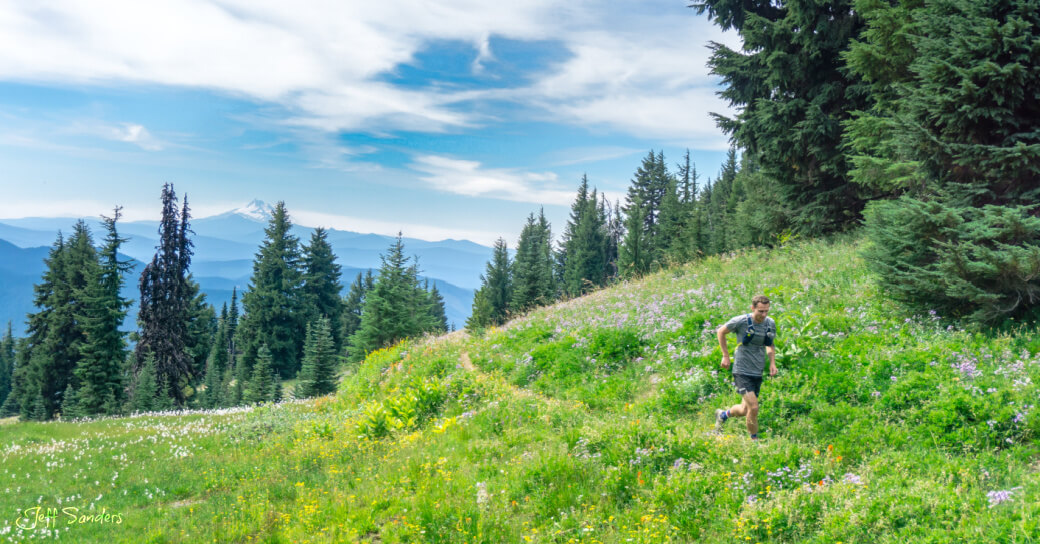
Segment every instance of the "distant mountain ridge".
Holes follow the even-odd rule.
[[[231,289],[246,290],[252,271],[252,265],[273,210],[272,206],[260,200],[254,200],[245,205],[220,214],[190,220],[195,248],[191,271],[215,308],[230,300]],[[34,218],[0,219],[0,325],[12,320],[16,335],[23,329],[25,314],[32,311],[32,286],[39,281],[44,268],[42,260],[60,232],[70,233],[78,218]],[[430,241],[403,237],[406,255],[418,257],[421,276],[436,284],[444,299],[449,322],[461,329],[469,316],[474,290],[480,286],[480,275],[492,254],[492,249],[467,240],[450,240]],[[394,241],[394,237],[376,234],[327,229],[329,241],[343,270],[342,282],[346,290],[359,271],[370,269],[377,271],[381,263],[380,257]],[[151,262],[158,240],[158,221],[135,221],[118,223],[119,232],[130,239],[120,248],[123,253],[141,263]],[[309,240],[314,228],[294,224],[292,232],[305,245]],[[99,244],[103,228],[98,218],[83,218]],[[127,294],[136,297],[139,268],[127,276]]]

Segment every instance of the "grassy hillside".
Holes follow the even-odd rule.
[[[908,318],[875,291],[857,254],[857,241],[808,243],[714,258],[538,311],[476,338],[460,333],[401,344],[375,353],[345,378],[336,397],[243,410],[176,415],[155,415],[82,423],[0,425],[0,541],[54,536],[72,542],[845,542],[1040,542],[1040,397],[1040,335],[1031,327],[1000,334],[965,331],[932,314]],[[730,420],[723,436],[711,435],[713,411],[736,402],[712,329],[746,308],[756,292],[768,294],[778,326],[778,376],[763,383],[760,420],[764,440],[751,442],[740,420]],[[37,506],[57,512],[31,529],[20,513]]]

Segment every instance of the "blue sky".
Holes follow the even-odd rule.
[[[613,199],[622,199],[634,171],[650,149],[662,150],[673,167],[688,148],[703,180],[716,175],[728,144],[708,112],[730,113],[705,65],[711,40],[738,47],[738,37],[720,31],[680,0],[618,0],[611,2],[536,0],[508,3],[461,0],[370,2],[334,0],[285,2],[254,0],[61,1],[45,3],[0,1],[0,218],[97,215],[121,204],[128,220],[157,218],[159,188],[166,181],[188,195],[197,218],[223,212],[255,199],[284,202],[299,224],[430,239],[465,238],[487,245],[501,235],[513,247],[526,216],[543,206],[556,234],[562,231],[581,175]]]

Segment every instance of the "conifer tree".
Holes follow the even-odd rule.
[[[45,262],[47,267],[40,284],[35,285],[34,303],[38,311],[29,315],[28,340],[28,368],[23,372],[20,395],[21,413],[23,419],[39,417],[43,420],[50,419],[62,404],[64,392],[75,378],[73,372],[81,357],[80,352],[86,340],[83,324],[76,317],[84,314],[84,301],[82,295],[98,263],[89,228],[80,220],[74,227],[72,236],[66,241],[60,233]]]
[[[145,359],[139,368],[130,401],[130,412],[146,412],[158,409],[157,397],[159,396],[159,385],[155,365],[155,357],[151,352],[145,354]]]
[[[470,318],[467,322],[467,328],[478,329],[493,325],[500,325],[508,319],[513,290],[512,269],[507,244],[503,237],[495,241],[492,258],[486,265],[486,271],[481,276],[482,287],[474,294],[473,308]]]
[[[686,252],[682,240],[681,233],[685,230],[687,214],[680,201],[678,181],[671,179],[668,185],[661,205],[660,220],[658,231],[658,259],[662,264],[670,262],[683,262],[686,258]]]
[[[303,269],[302,284],[303,302],[306,307],[304,311],[308,317],[308,323],[321,316],[327,317],[331,323],[340,324],[343,312],[343,301],[340,293],[342,289],[341,280],[341,266],[335,262],[336,257],[328,240],[328,232],[320,227],[313,231],[309,244],[303,247],[302,265]],[[342,347],[341,328],[333,327],[331,333],[337,354]]]
[[[87,285],[80,296],[84,302],[83,311],[77,318],[82,324],[87,341],[80,348],[81,357],[74,371],[78,387],[76,412],[84,416],[111,414],[125,403],[123,366],[127,356],[125,333],[119,330],[125,318],[130,302],[122,297],[121,290],[124,283],[123,274],[131,269],[131,262],[120,260],[118,252],[120,247],[127,239],[119,235],[116,224],[121,215],[121,208],[116,207],[112,217],[101,218],[107,233],[97,266],[91,267]],[[67,400],[63,405],[71,405]]]
[[[5,333],[0,341],[0,406],[3,406],[12,389],[12,383],[14,372],[15,362],[14,339],[12,333],[12,325],[9,320]]]
[[[29,367],[28,363],[29,351],[27,338],[20,338],[15,343],[13,364],[11,374],[10,390],[5,400],[0,406],[0,417],[8,417],[18,415],[22,412],[22,400],[26,386],[26,374]]]
[[[626,229],[624,241],[619,249],[618,267],[620,276],[626,278],[641,276],[649,271],[650,262],[646,247],[647,235],[645,230],[644,209],[637,193],[631,202],[627,213],[625,225]]]
[[[256,364],[244,395],[244,402],[251,404],[271,401],[275,398],[276,388],[275,373],[273,367],[272,354],[265,343],[258,348]]]
[[[520,313],[535,307],[549,304],[557,297],[553,269],[554,260],[551,245],[551,230],[542,210],[536,220],[534,214],[530,214],[518,242],[516,258],[513,264],[513,292],[511,307],[514,312]]]
[[[308,324],[304,358],[300,374],[300,380],[296,388],[295,397],[302,398],[320,396],[335,392],[336,388],[336,365],[337,360],[335,348],[331,336],[331,327],[329,319],[325,317],[321,317]]]
[[[190,214],[186,196],[178,215],[177,197],[171,184],[165,184],[162,191],[162,211],[159,229],[160,242],[152,261],[144,268],[139,284],[141,296],[138,317],[141,331],[136,350],[136,363],[139,368],[151,353],[154,359],[156,382],[161,389],[156,398],[171,400],[177,406],[183,406],[185,401],[184,389],[196,376],[198,368],[194,359],[195,353],[189,352],[194,292],[198,290],[188,275],[194,245],[188,235]]]
[[[253,272],[248,291],[242,297],[244,313],[238,328],[238,344],[243,348],[242,356],[246,369],[251,369],[255,363],[260,345],[266,343],[270,352],[274,371],[284,378],[289,378],[297,374],[305,333],[305,310],[301,298],[302,275],[299,268],[301,258],[298,239],[291,234],[291,222],[284,202],[277,202],[264,238],[253,265]]]
[[[608,282],[614,281],[620,275],[619,260],[619,253],[623,238],[625,229],[619,201],[617,201],[611,206],[603,196],[604,204],[601,204],[602,214],[606,221],[607,239],[606,262],[606,274]]]
[[[214,358],[210,357],[207,361],[203,386],[204,388],[202,393],[199,397],[199,403],[202,408],[217,408],[222,407],[225,401],[222,388],[223,382],[223,373],[219,368]]]
[[[428,314],[430,326],[427,331],[437,334],[447,332],[448,328],[448,324],[444,299],[437,288],[435,281],[432,286],[428,289]]]
[[[734,143],[756,158],[767,177],[779,185],[797,231],[816,235],[857,225],[864,202],[874,194],[849,181],[847,157],[842,147],[842,123],[850,118],[850,112],[864,109],[866,90],[861,80],[847,71],[841,57],[863,28],[863,20],[853,9],[853,0],[795,0],[751,2],[743,0],[698,0],[691,5],[725,30],[734,29],[741,35],[743,48],[740,52],[713,41],[710,62],[712,73],[721,77],[726,88],[720,93],[739,113],[731,118],[713,113],[718,125],[733,138]]]
[[[583,177],[561,245],[565,258],[563,264],[563,292],[570,296],[576,296],[587,293],[590,289],[604,285],[606,281],[608,240],[605,219],[605,211],[600,204],[597,192],[594,188],[589,194],[587,177]]]
[[[359,329],[351,338],[351,360],[358,361],[370,352],[397,341],[420,333],[422,324],[419,319],[419,313],[426,310],[417,296],[417,267],[408,265],[409,258],[405,256],[400,232],[391,247],[388,254],[380,256],[382,262],[379,273],[372,289],[365,294],[365,304]]]
[[[360,327],[366,294],[374,287],[374,279],[370,269],[363,273],[359,271],[357,276],[351,285],[348,293],[343,303],[343,311],[341,319],[341,337],[344,343],[348,344],[350,339]],[[353,359],[348,352],[348,359]]]

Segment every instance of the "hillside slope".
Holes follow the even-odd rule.
[[[907,317],[879,297],[857,255],[857,241],[806,243],[709,259],[534,312],[476,337],[460,333],[408,342],[374,353],[344,379],[336,396],[258,408],[174,415],[149,415],[84,423],[12,424],[0,427],[0,541],[52,536],[75,542],[870,542],[1037,542],[1040,537],[1040,411],[1036,410],[1040,377],[1040,337],[1034,327],[997,335],[964,331],[934,315]],[[770,295],[778,328],[779,375],[762,384],[761,441],[750,442],[740,420],[730,420],[723,435],[711,434],[713,410],[739,401],[719,363],[713,328],[746,308],[755,293]],[[57,512],[28,530],[24,511]],[[69,517],[61,508],[78,508],[73,514],[109,513],[109,521]]]

